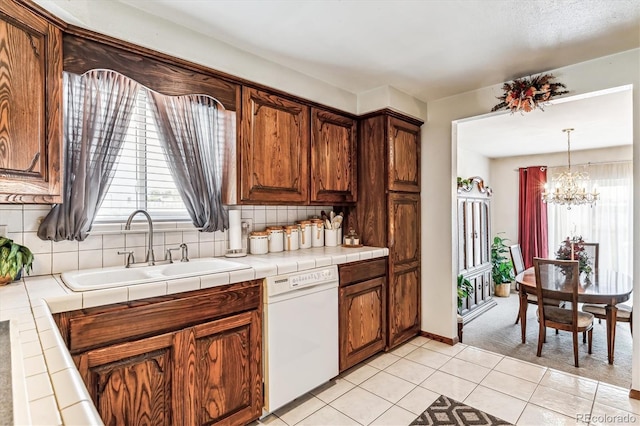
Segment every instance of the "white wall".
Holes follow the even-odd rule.
[[[457,152],[455,120],[486,114],[495,105],[495,98],[502,93],[501,84],[434,101],[429,103],[427,126],[423,126],[422,139],[422,284],[422,330],[451,338],[456,335],[456,304],[454,288],[455,266],[455,219],[455,175],[457,164]],[[550,71],[575,95],[629,84],[633,85],[633,107],[634,183],[634,223],[634,246],[640,246],[640,136],[640,48]],[[633,389],[640,389],[640,339],[634,339],[634,350]],[[636,257],[634,264],[634,283],[640,283],[640,257]],[[634,291],[634,304],[640,304],[640,291]],[[640,313],[634,312],[635,322],[640,321]],[[495,186],[495,176],[492,181]]]
[[[484,184],[493,188],[493,178],[491,175],[490,159],[487,157],[479,153],[459,148],[457,154],[457,167],[456,176],[462,177],[464,179],[471,177],[478,176],[484,179]]]
[[[491,225],[493,233],[505,232],[504,236],[514,243],[518,241],[517,217],[518,205],[518,168],[541,165],[550,167],[557,166],[567,166],[567,153],[562,153],[499,158],[490,160],[491,178],[490,185],[494,190],[491,203],[492,209]],[[632,161],[633,147],[629,145],[603,149],[571,151],[572,165],[584,164],[594,162]]]

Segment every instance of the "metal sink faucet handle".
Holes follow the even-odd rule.
[[[182,249],[181,252],[181,262],[187,262],[189,261],[188,254],[188,248],[186,244],[187,243],[183,243],[178,246]]]

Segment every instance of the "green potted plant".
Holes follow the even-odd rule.
[[[509,250],[507,245],[505,243],[509,240],[498,235],[496,235],[491,246],[492,277],[495,288],[494,294],[499,297],[507,297],[510,295],[511,283],[514,277],[513,270],[513,266],[511,260],[507,254]]]
[[[460,312],[462,307],[463,301],[465,299],[469,296],[474,292],[474,288],[470,281],[461,274],[457,278],[457,291],[458,297],[457,301],[458,305],[458,312]]]
[[[0,237],[0,285],[5,285],[19,278],[23,270],[28,274],[31,272],[34,257],[30,249],[25,246],[16,243],[11,239],[4,237]]]

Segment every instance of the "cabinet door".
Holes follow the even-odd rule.
[[[389,117],[388,126],[388,166],[389,180],[388,187],[390,191],[420,192],[420,127],[394,117]]]
[[[251,311],[208,323],[196,326],[181,333],[179,337],[182,350],[176,373],[185,380],[183,407],[192,407],[179,415],[183,420],[183,424],[198,425],[223,424],[227,425],[246,424],[259,417],[262,410],[261,315],[259,311]]]
[[[240,153],[240,175],[241,197],[243,202],[280,203],[306,203],[309,199],[309,151],[310,147],[309,108],[299,103],[265,92],[243,86],[242,119]]]
[[[356,121],[350,118],[314,108],[312,112],[311,157],[311,202],[340,204],[355,202],[357,191],[356,146]]]
[[[2,92],[0,105],[0,203],[57,203],[61,201],[61,132],[62,39],[60,30],[14,1],[2,1],[0,5],[0,85]]]
[[[458,199],[458,230],[459,234],[458,243],[459,265],[460,270],[464,270],[471,271],[477,268],[487,265],[490,261],[490,246],[491,242],[489,218],[489,202],[486,200],[472,199]]]
[[[388,194],[389,230],[389,237],[388,241],[390,262],[396,269],[403,265],[416,263],[420,261],[420,194],[393,193]]]
[[[341,372],[384,349],[386,342],[386,277],[379,277],[369,280],[340,288],[339,308],[340,352],[339,359]]]
[[[388,291],[389,292],[388,315],[388,348],[392,348],[414,336],[420,331],[420,270],[419,265],[411,268],[393,272],[390,276]]]
[[[173,335],[169,333],[163,335],[128,343],[116,345],[87,352],[74,357],[80,373],[100,416],[105,424],[135,424],[168,425],[176,424],[179,417],[172,418],[172,410],[174,393],[173,380],[174,363],[173,358]]]

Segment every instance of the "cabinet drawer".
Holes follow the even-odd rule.
[[[382,276],[386,276],[387,272],[387,263],[388,257],[374,259],[341,265],[339,267],[340,287]]]
[[[173,331],[209,320],[248,310],[261,309],[261,279],[255,281],[176,295],[155,298],[107,307],[69,312],[61,315],[67,315],[67,333],[64,327],[60,327],[71,353],[74,354],[91,349]]]

